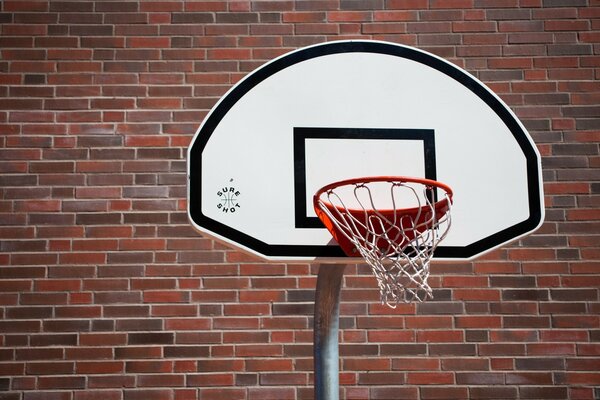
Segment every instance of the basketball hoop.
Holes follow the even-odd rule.
[[[400,302],[424,301],[432,297],[432,290],[428,283],[430,261],[438,244],[446,235],[450,227],[450,211],[453,193],[449,186],[433,180],[416,178],[383,176],[351,179],[333,183],[318,190],[314,197],[314,207],[318,216],[348,257],[362,256],[370,266],[378,282],[382,302],[393,308]]]

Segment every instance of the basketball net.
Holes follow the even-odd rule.
[[[371,268],[380,289],[381,303],[394,308],[401,302],[422,302],[433,297],[431,288],[428,283],[430,261],[438,244],[446,235],[450,227],[450,209],[452,202],[452,190],[445,185],[432,180],[400,177],[376,177],[374,178],[362,178],[334,183],[319,190],[314,199],[315,210],[321,220],[348,256],[353,257],[361,256]],[[380,201],[382,193],[387,193],[385,202]],[[383,208],[377,207],[375,203],[384,204]]]

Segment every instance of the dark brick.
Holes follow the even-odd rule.
[[[592,302],[597,300],[598,293],[596,289],[551,289],[551,298],[556,301],[592,301]]]
[[[481,71],[479,75],[480,79],[484,81],[502,81],[523,80],[523,72],[518,70],[495,70],[493,71]]]
[[[241,13],[231,12],[227,13],[216,13],[216,23],[233,23],[237,24],[242,23],[257,23],[259,14],[255,13]]]
[[[258,374],[250,373],[237,373],[239,374],[235,374],[235,385],[238,386],[256,386],[258,382]]]
[[[427,346],[424,344],[383,344],[380,351],[381,355],[399,356],[422,355],[426,354],[427,350]]]
[[[534,387],[523,387],[519,388],[520,396],[521,399],[564,399],[568,398],[568,387],[552,386],[536,386]]]
[[[116,323],[116,330],[121,331],[160,331],[163,327],[163,321],[160,319],[149,319],[147,318],[142,320],[136,319],[126,320],[128,319],[118,320]]]
[[[195,12],[179,13],[176,12],[171,14],[171,19],[172,23],[177,24],[193,24],[210,23],[214,22],[214,14],[212,13]]]
[[[549,318],[545,316],[540,317],[532,316],[504,316],[503,319],[505,328],[549,328],[551,324]]]
[[[460,385],[499,385],[504,384],[504,374],[500,373],[473,373],[475,372],[464,373],[458,372],[460,373],[456,373],[456,383]]]
[[[567,106],[563,108],[563,115],[570,117],[588,117],[592,118],[600,115],[600,106],[592,105],[583,105],[579,106]]]
[[[284,303],[282,304],[273,304],[273,315],[312,315],[314,312],[314,303],[292,303],[288,304]]]
[[[384,0],[340,0],[340,8],[343,10],[373,10],[382,9],[384,6]]]
[[[81,225],[116,225],[121,223],[121,215],[116,213],[89,213],[81,214],[81,213],[76,216],[76,224]]]
[[[502,291],[502,299],[505,301],[521,301],[525,300],[538,301],[545,301],[549,299],[548,291],[543,289],[533,289],[513,290],[507,289]]]
[[[314,302],[315,295],[315,291],[313,290],[288,290],[287,293],[287,301],[290,302]]]
[[[496,385],[497,386],[493,386],[473,387],[469,388],[469,399],[513,399],[518,397],[517,387]]]
[[[166,346],[164,349],[164,356],[168,358],[204,358],[210,355],[210,346]]]
[[[548,358],[515,358],[515,366],[517,370],[537,370],[541,371],[552,370],[565,370],[565,360],[560,358]]]
[[[133,345],[137,345],[162,344],[174,344],[174,334],[169,332],[156,332],[154,333],[130,333],[128,336],[128,343]]]
[[[429,344],[429,354],[434,355],[443,356],[447,356],[451,355],[456,356],[466,356],[475,355],[477,350],[475,344],[463,344],[459,343],[455,344],[454,343],[450,344]]]
[[[535,277],[531,276],[491,276],[490,279],[490,285],[493,287],[516,288],[521,288],[526,287],[528,288],[536,286],[536,282]]]
[[[564,144],[554,144],[552,147],[553,153],[557,155],[573,156],[576,155],[594,155],[598,154],[598,148],[595,144],[577,143],[568,143]]]
[[[461,302],[425,302],[417,305],[417,310],[419,315],[438,314],[460,314],[464,313],[464,304]]]
[[[510,8],[508,9],[492,9],[486,10],[486,15],[489,20],[531,20],[531,11],[528,9]]]
[[[579,119],[576,121],[576,125],[577,129],[586,130],[600,129],[600,122],[598,118],[593,118],[591,119]]]
[[[551,8],[552,7],[577,7],[586,6],[588,5],[587,0],[543,0],[542,5],[543,3],[543,7]]]
[[[587,44],[548,44],[548,55],[553,56],[579,55],[589,55],[593,54],[593,49],[591,45]]]
[[[466,330],[465,333],[465,341],[468,342],[485,342],[489,341],[489,335],[488,331],[482,330]]]

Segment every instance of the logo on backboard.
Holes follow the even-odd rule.
[[[219,201],[216,207],[224,213],[235,213],[240,207],[238,199],[241,193],[233,186],[224,186],[216,192],[219,199]],[[229,181],[232,182],[233,178]]]

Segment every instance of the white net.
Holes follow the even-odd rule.
[[[381,296],[381,301],[394,309],[400,302],[422,302],[432,297],[432,290],[428,283],[430,261],[438,244],[446,235],[450,227],[450,208],[452,200],[452,192],[446,186],[433,181],[407,178],[363,178],[331,185],[319,192],[315,198],[315,208],[318,215],[348,256],[362,256],[370,266],[377,280]]]

